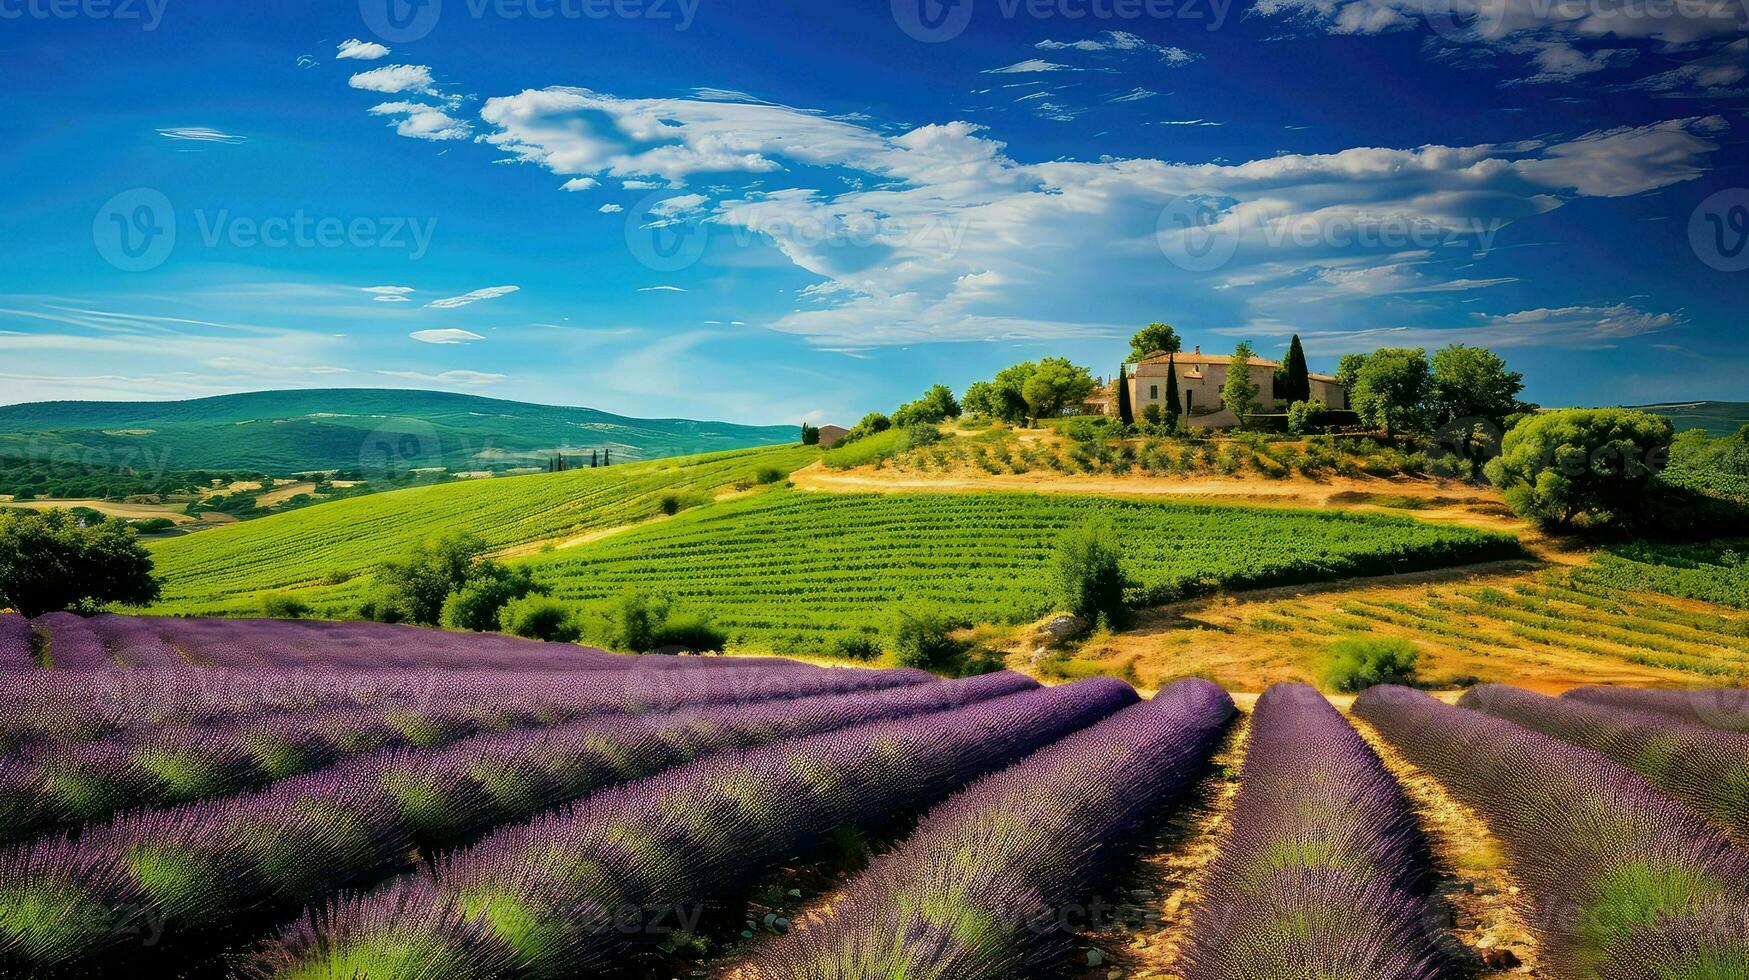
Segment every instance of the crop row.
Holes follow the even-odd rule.
[[[1428,900],[1430,857],[1414,813],[1392,774],[1355,730],[1313,687],[1280,683],[1263,694],[1255,708],[1239,791],[1219,853],[1209,868],[1181,970],[1186,980],[1283,977],[1364,977],[1370,980],[1427,980],[1448,975],[1450,968],[1434,941],[1442,933]]]
[[[199,957],[198,940],[270,925],[278,914],[397,868],[415,848],[425,853],[471,840],[496,825],[518,821],[626,779],[640,778],[723,748],[746,748],[779,739],[965,705],[1034,688],[1035,683],[1010,673],[903,687],[893,690],[698,708],[667,715],[597,717],[544,729],[477,735],[444,749],[378,753],[239,797],[144,813],[89,828],[76,839],[48,839],[0,853],[0,965],[31,971],[77,970],[116,956],[135,964],[145,958]],[[164,941],[143,949],[115,924],[122,920],[149,922]],[[1044,709],[1048,700],[1015,702]]]
[[[1380,685],[1357,698],[1353,713],[1377,728],[1414,764],[1436,776],[1455,796],[1479,812],[1506,851],[1528,898],[1530,923],[1555,974],[1580,980],[1622,980],[1652,977],[1736,977],[1749,975],[1749,861],[1718,828],[1603,754],[1563,742],[1497,717],[1445,703],[1407,688]]]
[[[643,924],[746,889],[778,859],[807,856],[845,829],[870,829],[938,799],[968,780],[1010,762],[1137,700],[1128,685],[1104,677],[1056,688],[1018,693],[948,712],[848,728],[739,753],[722,753],[660,775],[607,790],[523,826],[507,827],[473,847],[442,859],[431,873],[392,883],[370,897],[339,903],[282,936],[278,950],[263,957],[261,972],[283,977],[365,975],[376,977],[590,976],[655,939]]]
[[[802,929],[767,945],[741,973],[762,980],[859,980],[872,977],[941,978],[990,980],[1052,972],[1076,926],[1084,923],[1086,891],[1107,877],[1137,828],[1199,776],[1235,708],[1225,692],[1209,681],[1185,680],[976,783],[932,812],[900,847],[852,881],[830,907],[803,923]]]
[[[382,493],[334,502],[153,544],[158,571],[165,576],[164,609],[200,615],[256,607],[258,592],[308,586],[316,599],[359,591],[357,581],[324,586],[319,583],[362,574],[436,536],[471,531],[494,549],[555,539],[640,520],[658,513],[663,492],[678,490],[708,491],[752,479],[766,467],[787,473],[819,457],[815,448],[785,446],[520,477],[461,482]]]
[[[1588,686],[1568,690],[1562,698],[1664,715],[1674,720],[1698,724],[1728,732],[1749,732],[1749,688],[1729,687],[1709,687],[1675,690]]]
[[[1673,718],[1574,699],[1549,697],[1503,685],[1482,685],[1468,690],[1459,703],[1573,744],[1603,753],[1727,830],[1741,843],[1749,843],[1749,737],[1684,723]]]
[[[599,610],[626,591],[664,592],[684,606],[712,612],[740,640],[776,650],[819,650],[835,635],[858,630],[900,604],[931,603],[982,621],[1023,621],[1050,611],[1054,544],[1063,531],[1092,522],[1110,524],[1133,585],[1129,597],[1135,604],[1165,602],[1222,587],[1243,588],[1439,566],[1516,555],[1518,546],[1506,536],[1403,519],[1337,513],[1255,509],[1053,494],[812,494],[777,490],[699,510],[574,549],[528,559],[534,574],[561,597]]]

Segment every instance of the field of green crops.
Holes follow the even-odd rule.
[[[166,585],[159,611],[189,614],[255,611],[264,592],[309,587],[314,596],[345,595],[357,590],[353,582],[321,586],[358,576],[424,542],[443,535],[472,532],[496,549],[576,535],[643,519],[656,513],[667,492],[708,492],[756,480],[763,469],[787,474],[819,457],[818,449],[784,446],[538,475],[429,486],[346,500],[152,544],[153,557]]]
[[[1154,604],[1213,590],[1308,582],[1358,574],[1382,574],[1514,556],[1518,545],[1507,536],[1404,519],[1339,513],[1178,504],[1116,498],[1016,493],[818,495],[779,488],[636,529],[589,545],[528,559],[537,578],[553,588],[554,594],[598,615],[626,592],[666,593],[684,610],[708,612],[743,645],[783,652],[823,651],[837,635],[884,629],[898,610],[926,604],[981,622],[1022,622],[1049,612],[1058,605],[1050,579],[1055,543],[1064,530],[1092,521],[1108,523],[1123,548],[1136,602]]]

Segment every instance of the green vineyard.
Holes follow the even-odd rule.
[[[576,549],[529,558],[536,577],[553,588],[555,595],[599,613],[626,592],[666,593],[683,609],[710,613],[740,644],[782,652],[823,651],[836,636],[881,629],[896,611],[928,604],[977,622],[1020,622],[1048,613],[1058,604],[1050,573],[1057,538],[1065,530],[1091,522],[1107,523],[1124,552],[1134,603],[1155,604],[1216,590],[1308,582],[1361,574],[1382,574],[1516,556],[1519,546],[1508,536],[1405,519],[1335,513],[1162,503],[1133,499],[1003,493],[952,495],[812,494],[779,489],[692,512]]]

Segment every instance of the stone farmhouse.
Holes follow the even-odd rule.
[[[1131,365],[1129,384],[1132,410],[1139,417],[1147,404],[1165,405],[1169,364],[1175,368],[1181,401],[1180,414],[1186,424],[1193,427],[1212,428],[1237,426],[1240,420],[1222,405],[1220,391],[1233,364],[1230,355],[1204,355],[1198,346],[1193,352],[1153,356]],[[1259,392],[1258,400],[1264,411],[1284,411],[1289,407],[1275,396],[1275,375],[1279,363],[1261,358],[1251,358],[1246,367]],[[1345,410],[1349,408],[1346,390],[1331,375],[1309,374],[1311,399],[1323,401],[1330,409]]]

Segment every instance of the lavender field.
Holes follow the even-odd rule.
[[[1741,692],[1576,691],[1563,699],[1483,685],[1456,706],[1404,687],[1372,687],[1346,715],[1311,687],[1279,684],[1251,703],[1202,680],[1183,680],[1144,700],[1123,681],[1100,677],[1051,688],[1011,672],[946,681],[920,671],[828,668],[773,658],[621,656],[580,646],[372,624],[3,614],[0,629],[0,977],[164,976],[273,978],[732,977],[754,980],[1161,976],[1190,980],[1513,976],[1719,980],[1749,976],[1749,855],[1740,849],[1746,803]],[[1502,851],[1525,932],[1510,960],[1472,945],[1451,907],[1450,860],[1413,780],[1430,780],[1479,819]],[[1188,888],[1164,896],[1139,887],[1152,860],[1201,854]],[[1099,908],[1146,911],[1117,949]],[[1161,828],[1200,814],[1194,835],[1162,836]],[[1224,786],[1229,803],[1209,811],[1207,790]]]

